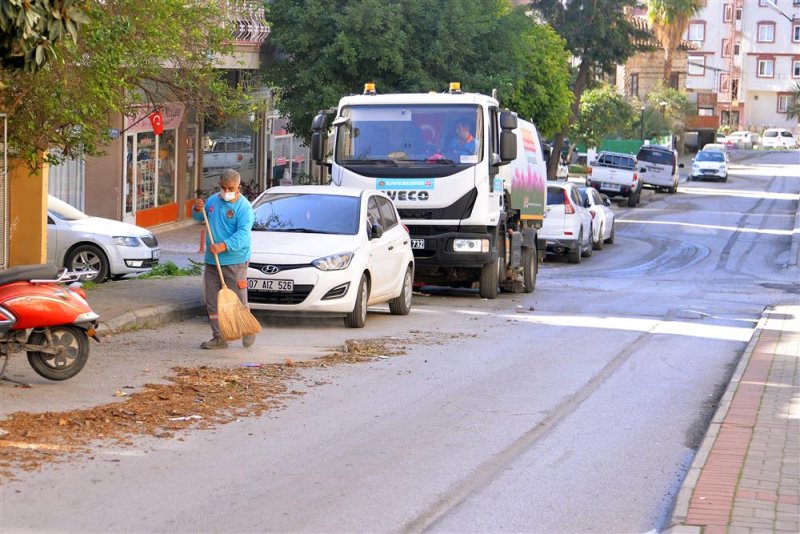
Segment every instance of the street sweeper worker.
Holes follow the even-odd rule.
[[[237,294],[242,304],[247,308],[247,272],[251,251],[251,230],[255,217],[253,208],[249,200],[241,194],[240,188],[241,178],[238,172],[228,168],[220,175],[219,192],[213,195],[206,201],[200,198],[195,201],[192,215],[195,220],[204,221],[203,213],[205,209],[211,235],[206,235],[204,279],[204,296],[209,320],[213,335],[212,339],[201,343],[201,349],[226,349],[228,345],[220,330],[217,298],[222,285],[214,255],[216,254],[226,286]],[[242,340],[243,347],[249,347],[255,342],[255,335],[243,335]]]

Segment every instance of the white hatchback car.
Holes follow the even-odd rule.
[[[727,154],[719,151],[712,151],[700,150],[692,161],[691,171],[688,180],[696,180],[713,178],[723,182],[727,182],[728,176],[728,171]]]
[[[547,186],[547,203],[543,225],[539,233],[540,238],[546,240],[546,251],[557,254],[567,254],[569,263],[580,263],[582,257],[591,257],[593,250],[593,234],[592,217],[588,209],[584,207],[584,203],[576,185],[570,182],[556,184],[549,182]]]
[[[104,282],[107,278],[118,279],[126,275],[146,272],[158,264],[161,250],[153,233],[144,228],[119,221],[87,215],[69,204],[49,194],[48,201],[47,260],[51,263],[65,267],[71,271],[96,271],[94,275],[84,278],[95,283]]]
[[[770,149],[784,148],[793,149],[797,148],[797,141],[792,132],[784,128],[769,128],[764,131],[761,138],[761,148]]]
[[[365,325],[368,305],[387,302],[392,315],[407,315],[411,310],[414,272],[414,262],[409,235],[389,197],[380,191],[330,186],[281,186],[266,190],[253,202],[255,221],[252,231],[251,258],[248,271],[248,299],[251,309],[278,312],[302,312],[344,316],[345,325],[359,329]]]
[[[593,248],[596,250],[601,250],[604,244],[613,244],[615,239],[615,212],[610,208],[611,200],[605,195],[601,195],[594,187],[581,186],[579,189],[584,205],[589,211],[592,217],[593,237]]]

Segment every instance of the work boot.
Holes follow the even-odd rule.
[[[256,336],[254,335],[244,335],[242,339],[242,343],[243,347],[248,348],[254,344]]]
[[[228,343],[223,338],[214,336],[211,340],[202,342],[200,346],[203,349],[213,350],[216,349],[224,349],[228,347]]]

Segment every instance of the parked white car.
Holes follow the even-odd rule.
[[[756,133],[745,131],[737,131],[728,135],[726,141],[726,145],[739,149],[751,149],[758,143],[758,137]]]
[[[577,186],[571,182],[559,183],[549,182],[547,186],[547,203],[543,225],[539,232],[540,239],[546,239],[546,251],[557,254],[567,254],[569,263],[580,263],[583,257],[591,257],[593,250],[593,237],[592,216],[584,204]]]
[[[761,140],[761,147],[767,149],[773,149],[784,148],[793,149],[797,148],[797,141],[792,132],[784,128],[769,128],[764,131]]]
[[[90,216],[54,196],[48,195],[48,203],[47,258],[49,262],[73,271],[95,271],[94,275],[83,278],[98,283],[104,282],[107,278],[118,279],[130,274],[146,272],[158,264],[161,250],[154,234],[145,228],[115,220]]]
[[[728,171],[727,156],[724,152],[700,150],[692,161],[691,172],[688,179],[693,180],[708,179],[713,178],[723,182],[727,182],[728,176]]]
[[[597,190],[592,187],[582,186],[578,188],[584,202],[584,206],[589,210],[592,220],[593,236],[592,234],[593,248],[596,250],[601,250],[604,244],[613,244],[615,239],[615,213],[611,208],[611,200],[606,196],[600,194]]]
[[[380,191],[328,186],[279,186],[267,190],[254,201],[255,221],[252,231],[251,258],[248,271],[248,298],[250,307],[255,310],[315,313],[343,316],[346,326],[357,328],[365,326],[368,305],[387,302],[392,315],[407,315],[411,310],[414,269],[414,262],[409,235],[389,197]]]

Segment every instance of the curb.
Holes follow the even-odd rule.
[[[124,331],[147,327],[157,326],[164,323],[183,320],[190,317],[205,314],[207,308],[201,298],[181,303],[169,304],[130,311],[106,321],[101,321],[97,331],[98,337],[104,337]]]
[[[686,476],[677,497],[675,506],[668,522],[669,527],[664,531],[673,534],[681,534],[700,533],[702,528],[686,524],[691,498],[700,476],[719,433],[722,424],[728,412],[742,376],[748,365],[765,325],[767,312],[774,307],[769,305],[762,313],[756,326],[755,331],[736,368],[730,382],[720,400],[719,406],[712,419],[702,443]]]
[[[798,199],[798,205],[795,217],[788,260],[787,263],[787,267],[795,269],[800,268],[800,199]]]

